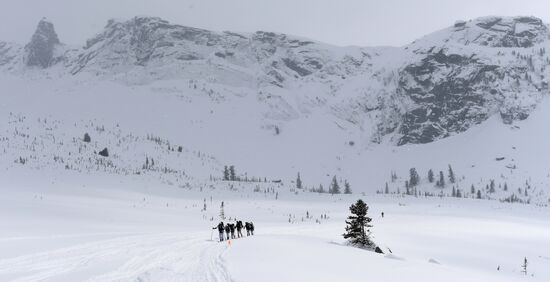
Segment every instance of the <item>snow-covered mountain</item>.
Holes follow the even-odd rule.
[[[123,151],[129,152],[128,145],[116,140],[125,135],[148,141],[150,135],[161,136],[167,145],[181,145],[190,152],[205,152],[196,162],[205,164],[202,171],[193,165],[174,162],[164,163],[166,169],[180,167],[182,171],[195,169],[198,176],[219,175],[222,164],[238,163],[242,170],[259,177],[267,175],[271,178],[290,178],[302,170],[313,186],[335,174],[361,185],[367,183],[375,187],[357,188],[364,191],[381,189],[392,170],[407,175],[409,167],[419,167],[424,175],[428,169],[445,170],[450,162],[464,175],[473,176],[464,181],[462,190],[469,189],[470,184],[485,186],[490,180],[511,172],[510,168],[537,166],[527,161],[519,164],[516,157],[508,157],[509,162],[493,167],[494,159],[518,152],[509,150],[525,140],[514,137],[525,119],[530,124],[539,124],[528,119],[548,93],[546,46],[550,44],[550,30],[540,19],[529,17],[488,17],[467,21],[457,21],[453,26],[428,35],[402,47],[339,47],[288,35],[262,31],[254,33],[217,32],[171,24],[159,18],[136,17],[126,21],[111,20],[101,32],[86,42],[84,47],[67,46],[61,43],[51,23],[43,18],[28,45],[0,42],[0,66],[4,96],[3,111],[6,120],[21,119],[20,127],[37,128],[28,121],[42,120],[60,121],[60,130],[76,148],[83,147],[73,140],[89,131],[94,138],[105,133],[97,127],[108,125],[111,139],[90,149],[90,153],[97,152],[109,144],[116,144]],[[501,132],[494,140],[509,139],[505,148],[486,148],[478,160],[466,159],[459,152],[469,149],[463,139],[474,136],[471,146],[480,151],[488,137],[477,133],[481,127]],[[145,148],[136,156],[119,155],[118,170],[137,173],[152,153]],[[522,188],[527,178],[544,186],[547,170],[543,166],[535,177],[530,169],[514,175],[514,184]],[[64,164],[81,171],[96,161],[93,157],[85,166],[80,159],[66,155],[64,160],[77,159],[82,168],[75,163]],[[18,129],[8,126],[3,134],[20,136]],[[28,136],[47,136],[47,132],[29,130]],[[453,153],[429,154],[439,147],[438,151],[456,149]],[[546,109],[540,109],[538,120],[544,120]],[[171,159],[161,150],[156,158]],[[11,152],[16,162],[22,152]],[[204,154],[212,157],[208,164],[204,163]],[[34,148],[23,139],[24,148]],[[462,133],[476,126],[478,131]],[[417,148],[411,144],[428,144]]]
[[[127,21],[110,21],[102,32],[87,41],[85,47],[70,49],[60,44],[52,24],[42,19],[31,41],[24,47],[0,42],[0,64],[5,71],[26,72],[29,65],[47,68],[61,76],[73,76],[86,73],[122,81],[129,84],[144,84],[159,80],[184,79],[211,92],[216,92],[215,87],[237,88],[241,91],[257,96],[260,104],[266,104],[275,109],[269,115],[285,121],[299,118],[316,108],[326,109],[340,119],[367,133],[368,141],[382,142],[382,136],[389,136],[398,145],[410,143],[427,143],[464,131],[496,114],[500,114],[504,123],[525,119],[548,90],[546,46],[550,40],[548,26],[539,19],[531,17],[504,18],[500,17],[479,18],[468,22],[458,21],[454,26],[429,35],[401,48],[377,48],[337,47],[301,38],[269,32],[246,34],[231,32],[215,32],[171,24],[158,18],[136,17]]]

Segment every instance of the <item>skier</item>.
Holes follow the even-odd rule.
[[[225,227],[225,229],[227,240],[231,239],[230,238],[230,233],[231,229],[230,228],[230,224],[226,224]]]
[[[228,224],[230,228],[231,238],[231,239],[235,239],[235,224]]]
[[[239,238],[243,237],[243,235],[241,231],[243,227],[243,225],[242,221],[239,220],[239,222],[238,220],[236,226],[237,230],[237,234],[238,238]]]
[[[219,239],[221,243],[224,239],[224,226],[223,222],[221,222],[216,226],[212,228],[215,229],[217,228],[219,232]]]
[[[244,227],[246,230],[246,236],[250,236],[250,223],[246,222],[244,223]]]
[[[254,225],[251,221],[250,223],[250,231],[251,235],[254,235]]]
[[[381,217],[384,218],[384,212],[381,212]]]

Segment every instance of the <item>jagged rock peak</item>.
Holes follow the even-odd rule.
[[[456,33],[463,34],[464,44],[475,44],[492,47],[521,47],[525,48],[530,47],[547,39],[550,33],[548,28],[541,19],[534,17],[528,17],[524,16],[516,17],[506,17],[490,16],[475,19],[467,22],[463,21],[457,21],[453,28]]]
[[[53,64],[54,57],[54,50],[56,45],[60,44],[60,42],[54,28],[53,24],[44,17],[38,24],[37,28],[30,41],[25,47],[27,53],[26,64],[29,66],[38,66],[44,68],[46,68]]]

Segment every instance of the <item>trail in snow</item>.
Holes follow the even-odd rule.
[[[51,251],[0,260],[0,281],[42,281],[46,280],[65,281],[199,281],[232,281],[224,262],[223,257],[228,245],[203,240],[198,237],[180,233],[170,233],[168,234],[152,234],[120,237],[115,239],[97,241]]]

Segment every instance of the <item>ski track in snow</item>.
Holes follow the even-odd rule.
[[[81,281],[203,281],[233,281],[226,268],[223,256],[229,246],[179,233],[169,234],[152,234],[120,237],[115,239],[103,240],[45,252],[0,260],[0,280],[7,280],[16,282],[31,281],[74,281],[75,276]]]

